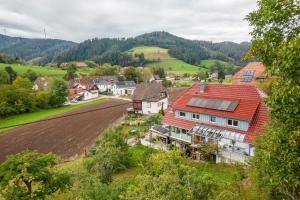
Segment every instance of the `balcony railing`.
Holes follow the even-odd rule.
[[[245,148],[238,147],[231,145],[226,144],[222,146],[222,150],[224,151],[233,152],[245,155],[248,155],[248,153],[247,153]]]
[[[171,137],[176,138],[174,139],[178,139],[191,143],[192,136],[191,138],[191,136],[187,134],[183,134],[172,132],[171,133]]]

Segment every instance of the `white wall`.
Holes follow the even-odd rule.
[[[86,101],[84,100],[89,100],[95,98],[99,97],[98,96],[98,90],[91,90],[93,91],[88,92],[90,91],[85,91],[84,93],[83,100]]]
[[[143,101],[142,104],[142,114],[155,114],[160,113],[158,112],[162,109],[161,108],[163,104],[163,109],[166,110],[168,106],[168,98],[164,98],[166,99],[163,99],[157,102],[149,102]]]
[[[112,88],[113,95],[130,95],[133,94],[133,93],[135,89],[135,87],[121,88],[119,88],[114,85]],[[127,94],[126,93],[127,90]]]
[[[240,130],[247,131],[249,127],[249,123],[246,121],[237,120],[238,122],[238,126],[228,126],[227,123],[227,119],[231,119],[229,118],[222,117],[218,116],[214,116],[216,117],[216,122],[214,123],[210,122],[210,115],[197,113],[194,113],[199,115],[199,119],[193,119],[192,116],[193,112],[190,112],[182,111],[186,113],[186,115],[184,118],[184,119],[196,121],[202,122],[204,123],[216,125],[225,127],[232,128]],[[176,110],[175,115],[177,116],[175,117],[180,117],[179,114],[180,110]]]

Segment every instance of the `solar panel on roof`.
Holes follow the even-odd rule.
[[[232,112],[235,110],[238,104],[238,102],[236,101],[215,100],[198,98],[191,98],[187,104],[189,106],[191,106],[205,108],[217,110],[227,111]]]
[[[245,70],[243,74],[245,76],[253,76],[254,74],[254,70]]]
[[[251,76],[242,76],[240,81],[243,82],[251,82],[253,77]]]

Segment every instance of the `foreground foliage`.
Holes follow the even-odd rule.
[[[47,196],[59,190],[64,190],[70,186],[70,176],[66,173],[60,173],[52,171],[51,168],[55,165],[56,161],[55,155],[51,153],[47,154],[40,154],[34,151],[24,151],[24,152],[17,154],[13,156],[9,156],[5,162],[0,165],[0,179],[1,195],[6,199],[43,199]]]
[[[217,185],[211,176],[204,174],[197,176],[194,168],[188,165],[187,160],[183,157],[181,155],[179,151],[172,151],[170,152],[162,152],[151,155],[148,161],[143,166],[144,172],[136,177],[133,182],[125,192],[124,199],[171,199],[169,200],[178,199],[208,199],[212,194]]]
[[[253,179],[257,181],[259,187],[270,191],[271,199],[300,199],[300,132],[300,56],[300,37],[299,39],[300,30],[299,26],[300,6],[299,1],[295,0],[260,0],[258,3],[259,8],[248,15],[247,19],[254,28],[251,34],[253,38],[249,55],[254,56],[261,60],[266,67],[268,73],[277,77],[275,83],[272,83],[272,91],[271,96],[267,99],[267,103],[270,108],[270,115],[271,121],[267,129],[267,134],[256,142],[256,147],[255,156],[252,162]]]

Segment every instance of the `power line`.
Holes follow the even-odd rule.
[[[132,102],[125,102],[127,103],[118,104],[110,106],[104,107],[99,108],[91,110],[80,112],[67,115],[65,115],[49,118],[35,121],[31,122],[16,124],[3,127],[0,127],[0,131],[2,129],[6,129],[15,127],[20,126],[32,124],[46,121],[50,121],[52,120],[64,118],[79,115],[94,112],[101,110],[103,110],[108,109],[125,105],[130,104],[132,104]],[[152,99],[161,96],[155,96],[151,97],[140,100],[141,101]]]

